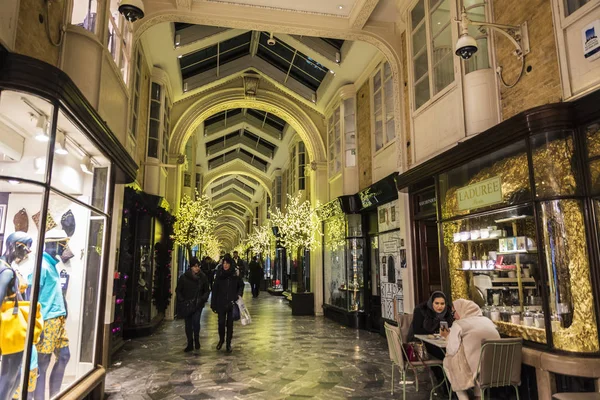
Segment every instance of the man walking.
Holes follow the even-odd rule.
[[[242,280],[246,275],[246,264],[239,256],[237,251],[233,251],[233,260],[235,264],[237,267],[239,275]]]
[[[258,261],[258,257],[254,256],[252,260],[249,264],[249,284],[250,282],[253,298],[258,297],[260,289],[260,285],[263,275],[263,270]]]

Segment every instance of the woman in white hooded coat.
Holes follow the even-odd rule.
[[[458,299],[453,302],[454,316],[455,321],[450,331],[440,332],[447,339],[446,354],[444,361],[444,367],[453,389],[457,394],[459,400],[468,400],[467,388],[474,387],[476,398],[480,396],[479,388],[473,383],[477,373],[483,340],[499,339],[500,336],[493,322],[489,319],[483,316],[481,310],[477,304],[470,300]]]

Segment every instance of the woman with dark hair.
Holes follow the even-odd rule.
[[[200,325],[202,309],[207,301],[210,293],[209,288],[208,279],[201,270],[199,260],[194,256],[190,261],[190,267],[179,279],[176,290],[178,304],[191,300],[195,300],[195,309],[189,314],[184,316],[185,320],[185,331],[187,339],[187,346],[183,352],[189,352],[195,349],[200,350]]]
[[[439,333],[440,329],[440,322],[445,321],[450,327],[454,321],[452,314],[452,309],[444,293],[440,291],[433,292],[428,301],[420,304],[415,307],[413,315],[413,319],[409,335],[409,340],[413,339],[415,334],[430,334]],[[427,350],[430,354],[439,359],[444,359],[444,354],[440,348],[426,343]]]
[[[225,341],[225,328],[227,325],[226,348],[227,352],[232,352],[231,344],[233,333],[233,311],[234,303],[243,296],[244,284],[241,277],[236,274],[234,260],[227,254],[222,261],[222,268],[217,271],[212,290],[211,305],[211,309],[218,314],[218,321],[219,341],[216,347],[219,351]]]

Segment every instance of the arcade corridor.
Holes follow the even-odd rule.
[[[322,317],[292,317],[290,309],[281,297],[273,297],[263,291],[257,299],[252,299],[247,285],[245,297],[254,322],[245,328],[238,323],[234,326],[233,354],[214,350],[218,339],[216,315],[207,308],[203,311],[201,337],[202,347],[199,354],[184,353],[185,341],[182,321],[165,322],[153,336],[129,341],[123,350],[117,354],[107,376],[106,389],[108,400],[177,399],[299,399],[303,398],[326,399],[388,399],[401,397],[401,386],[397,384],[394,396],[390,395],[391,370],[385,338],[377,334],[359,330],[348,329]],[[426,374],[419,378],[421,386],[418,394],[414,392],[414,385],[407,386],[408,398],[416,400],[429,398]]]

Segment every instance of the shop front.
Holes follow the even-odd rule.
[[[526,111],[457,146],[397,178],[398,189],[406,189],[428,175],[435,178],[438,229],[441,249],[442,288],[454,299],[465,298],[475,301],[504,337],[521,337],[525,340],[522,394],[525,398],[547,399],[556,391],[596,391],[600,368],[598,328],[599,271],[598,218],[599,171],[600,115],[597,106],[600,94],[596,93],[572,103],[553,104]]]
[[[19,314],[28,317],[10,324],[4,317],[0,330],[1,368],[12,372],[0,378],[0,399],[12,398],[15,392],[28,393],[38,399],[46,399],[68,395],[82,398],[90,392],[99,390],[104,377],[103,354],[103,328],[113,195],[114,185],[128,183],[134,179],[137,166],[113,134],[70,79],[62,71],[35,59],[10,53],[0,47],[0,275],[0,289],[5,300],[3,310],[16,307],[23,311],[27,305],[40,313]],[[26,327],[28,332],[16,334]]]

